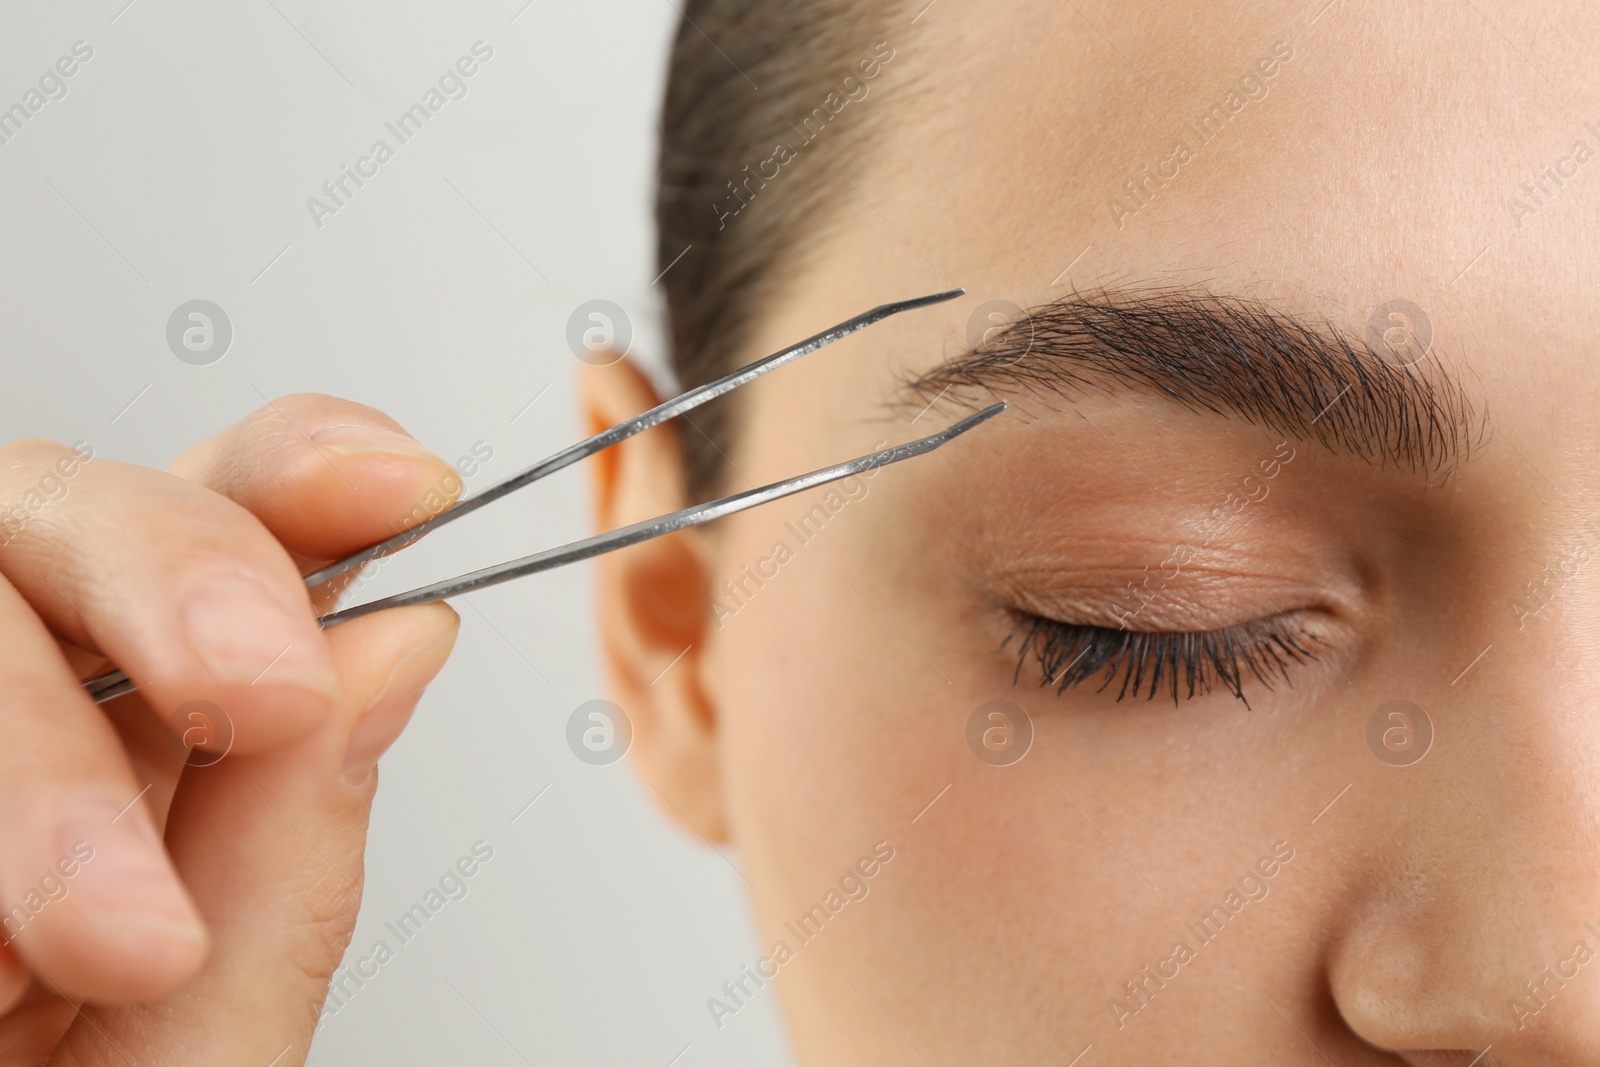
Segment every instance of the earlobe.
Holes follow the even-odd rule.
[[[667,814],[699,836],[722,841],[728,834],[722,801],[716,712],[703,681],[706,637],[712,633],[707,550],[704,535],[687,532],[666,536],[597,558],[597,609],[605,675],[612,695],[631,720],[633,735],[629,757]],[[661,426],[624,441],[590,460],[596,529],[604,530],[653,517],[687,505],[682,449],[673,426]],[[646,410],[661,400],[650,380],[626,358],[603,368],[586,364],[580,371],[580,389],[586,424],[595,432]]]

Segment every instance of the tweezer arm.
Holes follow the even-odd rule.
[[[954,299],[965,292],[962,288],[881,305],[725,376],[685,392],[641,414],[560,451],[517,474],[392,537],[320,569],[304,578],[307,587],[313,588],[381,556],[407,546],[438,527],[454,521],[510,493],[744,385],[774,369],[828,345],[892,315]]]
[[[590,558],[711,521],[830,482],[930,452],[1006,409],[1001,401],[964,418],[935,434],[826,468],[694,506],[434,584],[323,615],[319,622],[327,627],[380,610],[440,600]]]
[[[322,615],[318,621],[325,628],[387,608],[433,602],[576,562],[711,521],[824,484],[931,452],[1005,410],[1007,405],[1001,401],[968,416],[931,435],[812,472],[694,506],[434,584]],[[119,671],[83,683],[98,704],[133,691],[136,685]]]

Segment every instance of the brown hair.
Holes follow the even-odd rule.
[[[764,353],[748,353],[749,336],[762,311],[851,193],[841,176],[870,131],[856,104],[879,87],[875,80],[894,54],[880,31],[896,4],[855,0],[682,0],[683,18],[671,50],[657,166],[657,265],[665,293],[672,368],[683,387],[698,385]],[[703,407],[681,425],[689,492],[698,498],[714,492],[723,476],[738,411],[731,397]]]

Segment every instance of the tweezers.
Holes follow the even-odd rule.
[[[802,475],[696,505],[433,584],[321,615],[317,621],[324,628],[388,608],[433,602],[586,559],[707,522],[837,480],[931,452],[1006,409],[1000,401],[959,420],[934,434]],[[402,532],[305,576],[305,586],[314,589],[375,559],[404,548],[434,530],[553,473],[753,381],[771,371],[893,315],[951,300],[965,293],[961,288],[916,298],[884,304],[709,383],[693,388],[647,411],[562,450],[544,460]],[[134,692],[137,685],[118,669],[87,680],[82,685],[97,704]]]

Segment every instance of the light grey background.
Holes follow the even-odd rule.
[[[487,441],[495,456],[467,488],[479,489],[577,438],[566,319],[586,299],[609,298],[630,312],[637,351],[660,354],[661,327],[649,210],[656,110],[676,8],[666,0],[470,0],[436,4],[293,0],[101,0],[9,6],[0,45],[0,107],[9,106],[80,39],[95,55],[0,153],[4,240],[0,244],[0,436],[88,440],[99,455],[164,467],[182,448],[284,393],[318,390],[379,406],[449,460]],[[727,859],[677,834],[657,816],[626,765],[586,766],[565,747],[564,722],[575,706],[599,695],[587,569],[578,567],[475,594],[465,603],[458,651],[383,764],[353,961],[480,839],[495,857],[321,1029],[313,1064],[748,1064],[786,1061],[770,994],[715,1031],[704,1001],[757,954],[738,878]],[[587,524],[583,473],[571,470],[429,540],[385,567],[364,593],[388,592],[582,536]],[[315,226],[305,201],[371,146],[393,120],[479,39],[494,56],[338,213]],[[222,306],[234,325],[232,348],[212,366],[184,364],[166,347],[166,320],[178,305],[200,297]]]

